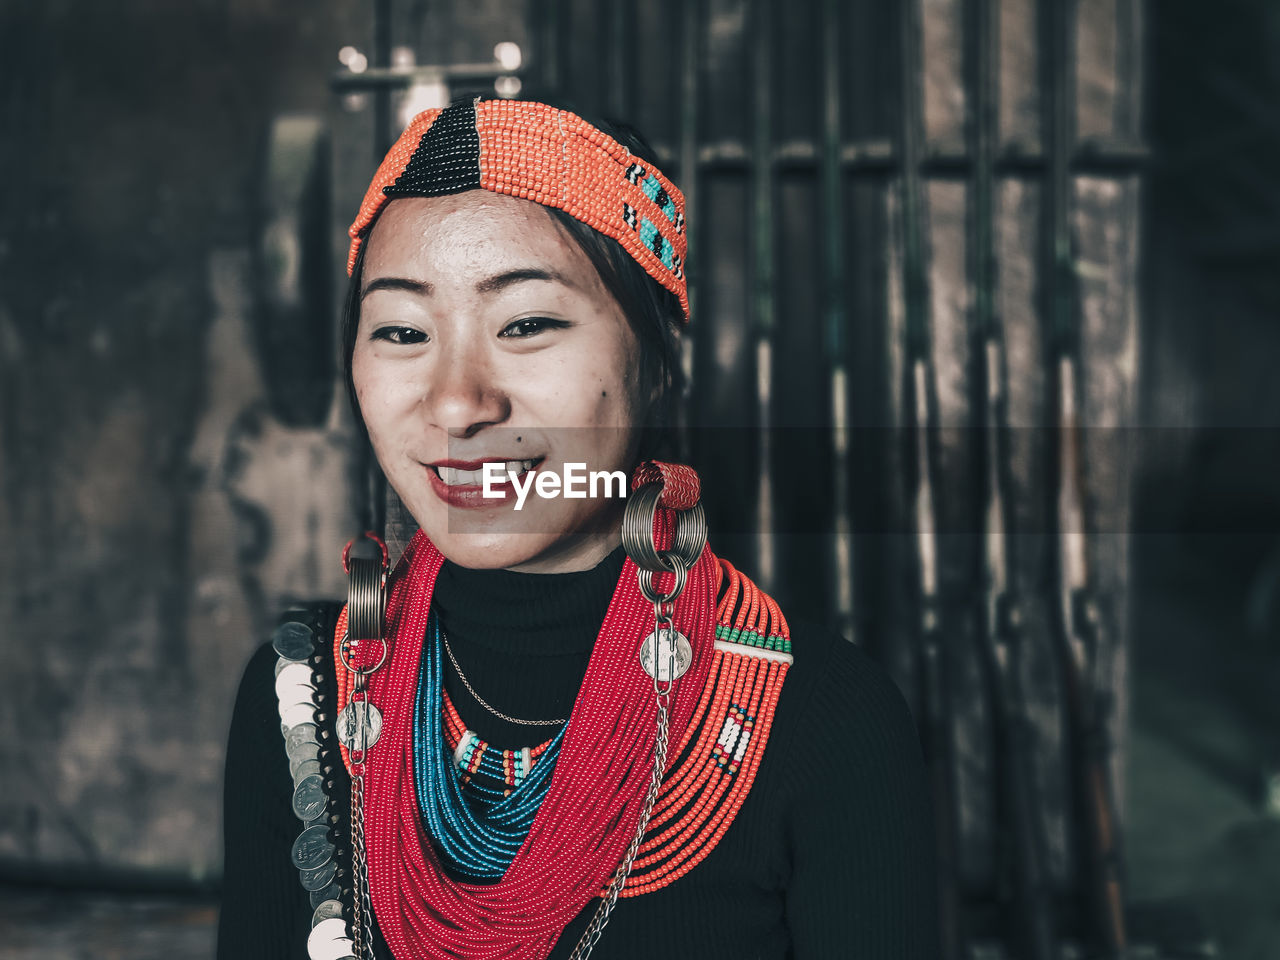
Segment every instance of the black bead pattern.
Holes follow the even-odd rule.
[[[480,187],[480,145],[474,103],[452,105],[441,112],[421,139],[405,170],[394,183],[384,188],[384,194],[389,197],[421,196],[430,197],[456,193]]]

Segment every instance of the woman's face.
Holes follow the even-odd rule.
[[[378,460],[392,486],[428,536],[448,559],[468,567],[554,572],[590,568],[617,545],[621,498],[539,496],[537,474],[551,472],[564,479],[567,464],[585,464],[584,472],[631,470],[641,415],[638,343],[625,316],[582,250],[539,204],[482,190],[440,197],[396,199],[385,207],[366,242],[361,288],[362,305],[351,364],[356,394]],[[497,462],[500,476],[513,469],[526,492],[521,509],[512,483],[490,488],[504,498],[485,498],[481,480],[484,462]],[[550,476],[540,483],[549,492]]]

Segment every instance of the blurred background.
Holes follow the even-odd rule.
[[[0,957],[211,957],[217,905],[223,748],[240,670],[290,600],[344,595],[341,546],[385,509],[393,538],[407,533],[396,503],[384,504],[355,440],[334,360],[349,222],[379,157],[412,114],[464,94],[546,98],[636,124],[688,198],[691,242],[689,458],[703,473],[716,548],[771,589],[789,614],[833,624],[888,666],[912,704],[933,772],[950,956],[1044,957],[1036,923],[1046,921],[1058,956],[1277,958],[1280,936],[1280,376],[1280,164],[1280,7],[1268,0],[790,0],[334,0],[0,1],[0,650]]]

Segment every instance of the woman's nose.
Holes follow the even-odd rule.
[[[500,384],[491,365],[480,350],[473,346],[460,344],[454,349],[445,351],[431,373],[422,401],[433,425],[443,430],[453,437],[468,437],[486,426],[502,423],[510,414],[509,397]]]

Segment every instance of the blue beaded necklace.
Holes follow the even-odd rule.
[[[505,797],[500,791],[482,790],[464,793],[462,780],[455,765],[454,754],[447,745],[442,724],[442,634],[438,618],[433,610],[428,622],[415,699],[412,735],[415,783],[419,807],[427,831],[444,859],[460,877],[478,882],[496,882],[502,878],[522,846],[550,784],[566,726],[562,728],[530,772],[526,770],[518,787]]]

